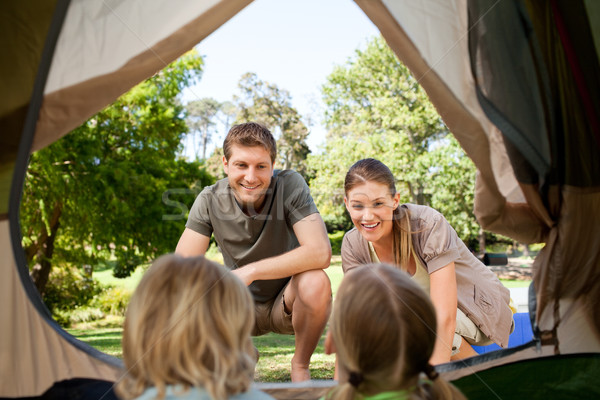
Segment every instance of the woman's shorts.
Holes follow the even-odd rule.
[[[459,309],[457,309],[456,327],[452,347],[452,355],[459,353],[463,337],[469,344],[479,346],[485,346],[490,344],[493,342]]]

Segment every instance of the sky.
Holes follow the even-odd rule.
[[[292,97],[292,105],[304,116],[310,116],[316,123],[312,127],[308,142],[312,152],[317,152],[319,144],[324,143],[325,129],[320,125],[322,106],[320,88],[335,66],[345,64],[358,48],[364,48],[368,40],[380,32],[352,0],[256,0],[195,47],[205,60],[203,76],[199,83],[184,92],[183,102],[207,97],[211,97],[219,101],[232,100],[233,95],[237,93],[237,82],[246,71],[256,73],[258,78],[288,91]],[[219,145],[224,137],[218,137],[217,141]]]

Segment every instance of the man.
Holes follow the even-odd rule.
[[[310,195],[308,187],[300,175],[292,170],[273,171],[276,154],[276,143],[270,131],[259,124],[249,122],[232,127],[223,143],[223,166],[228,177],[203,190],[197,198],[190,212],[186,226],[177,246],[176,253],[186,256],[202,255],[207,251],[212,233],[222,252],[225,265],[249,286],[255,301],[256,319],[253,335],[261,335],[270,332],[295,335],[295,351],[291,365],[292,383],[310,379],[309,363],[329,317],[331,305],[331,284],[323,269],[328,268],[331,257],[331,249],[324,224]]]

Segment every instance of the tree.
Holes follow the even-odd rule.
[[[203,98],[203,99],[192,101],[186,104],[187,116],[187,123],[194,136],[199,135],[199,140],[202,151],[202,155],[200,159],[206,159],[206,154],[207,146],[210,142],[212,138],[212,130],[216,123],[215,119],[222,106],[220,102],[212,98]],[[198,154],[198,146],[196,145],[194,150],[195,150],[196,157]],[[193,141],[196,143],[199,141],[195,140]]]
[[[21,223],[23,230],[23,243],[31,270],[31,276],[42,295],[52,267],[64,265],[95,265],[102,260],[116,259],[115,276],[127,276],[140,264],[149,262],[160,254],[173,250],[185,224],[185,205],[190,204],[201,186],[211,183],[211,177],[199,168],[199,162],[189,163],[176,157],[183,136],[187,131],[183,108],[178,99],[181,90],[195,80],[201,72],[202,58],[192,51],[119,98],[116,102],[52,145],[33,154],[27,174],[21,208]]]
[[[287,91],[267,82],[259,80],[255,73],[247,73],[242,76],[239,83],[241,94],[234,98],[238,108],[237,122],[255,121],[264,125],[273,132],[277,139],[278,150],[276,164],[276,168],[287,169],[293,169],[306,177],[307,172],[306,159],[310,151],[306,142],[309,132],[299,113],[291,104],[291,97]]]
[[[312,193],[329,229],[347,229],[351,224],[343,206],[343,179],[349,167],[357,160],[369,157],[377,158],[389,166],[397,179],[397,188],[403,202],[430,205],[445,214],[464,240],[478,235],[472,208],[475,168],[451,135],[423,90],[408,70],[397,58],[381,37],[374,37],[363,50],[357,50],[355,56],[344,65],[335,68],[322,87],[323,100],[326,106],[325,118],[328,134],[323,153],[309,158],[310,171],[313,177],[310,183]]]
[[[224,132],[226,133],[230,130],[233,121],[235,121],[238,110],[236,106],[233,102],[229,101],[225,101],[221,103],[220,116],[220,121],[224,128]]]
[[[209,158],[205,160],[204,165],[207,172],[218,180],[226,177],[222,161],[223,153],[222,147],[216,147],[213,152]]]

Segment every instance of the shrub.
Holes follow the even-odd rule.
[[[89,322],[99,320],[105,317],[105,315],[100,309],[91,307],[82,307],[71,311],[67,314],[69,318],[69,325],[74,324],[85,322]]]
[[[341,253],[341,248],[342,242],[345,232],[346,231],[340,230],[342,231],[337,231],[333,233],[328,234],[331,245],[333,255],[340,255]]]
[[[101,292],[100,284],[92,279],[82,274],[79,269],[71,266],[62,266],[59,268],[54,268],[44,292],[43,298],[44,302],[57,321],[63,317],[59,312],[62,311],[67,312],[76,308],[88,305],[95,295]]]
[[[132,291],[128,289],[120,287],[105,287],[103,291],[94,298],[90,305],[91,306],[96,308],[107,314],[123,316],[124,315],[132,294]]]

